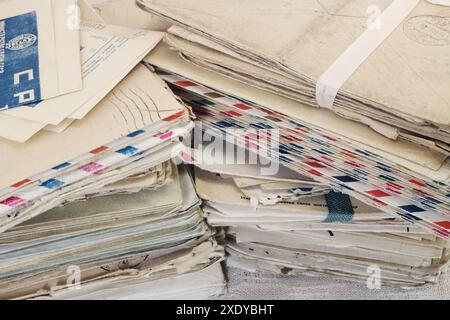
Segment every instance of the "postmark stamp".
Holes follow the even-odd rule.
[[[403,27],[405,35],[410,39],[420,44],[428,46],[445,46],[450,45],[450,17],[446,17],[430,15],[421,15],[419,16],[411,17],[405,22]]]
[[[32,34],[22,34],[12,39],[6,44],[6,48],[10,50],[20,50],[25,49],[31,46],[36,42],[37,38],[37,36]]]

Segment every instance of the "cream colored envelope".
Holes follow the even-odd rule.
[[[80,45],[80,36],[77,27],[77,16],[70,16],[70,9],[76,8],[77,0],[25,0],[21,1],[7,0],[0,2],[0,20],[26,15],[35,15],[36,22],[36,34],[26,34],[29,43],[28,47],[38,41],[38,75],[29,72],[30,69],[13,71],[18,77],[14,77],[14,85],[21,84],[27,79],[31,81],[39,77],[39,85],[33,85],[33,94],[22,92],[11,92],[17,96],[11,97],[12,107],[36,102],[32,99],[33,95],[37,100],[37,86],[40,86],[40,100],[45,100],[82,89],[82,84],[79,49]],[[6,50],[13,51],[18,56],[23,48],[27,45],[24,41],[18,42],[23,35],[19,35],[5,44]],[[5,22],[5,36],[8,37],[8,22]],[[27,59],[27,68],[31,67]],[[4,67],[8,67],[7,60]],[[0,109],[4,108],[4,105],[0,105]],[[22,109],[29,109],[29,107],[23,107]]]
[[[125,79],[118,84],[114,90],[99,103],[95,109],[86,116],[83,120],[77,121],[61,134],[44,131],[41,132],[25,143],[18,143],[0,139],[0,188],[3,188],[69,160],[81,154],[110,142],[122,136],[158,121],[177,112],[184,110],[183,106],[177,101],[162,80],[140,63]]]
[[[89,22],[81,22],[81,40],[82,46],[81,55],[83,75],[83,90],[39,103],[35,108],[25,108],[5,111],[6,114],[23,119],[49,124],[57,125],[67,118],[82,118],[151,50],[161,39],[163,33],[125,28]]]

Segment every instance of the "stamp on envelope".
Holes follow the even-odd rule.
[[[410,39],[420,44],[428,46],[443,46],[450,45],[450,17],[445,17],[429,15],[422,15],[409,18],[404,24],[403,28],[406,36]]]

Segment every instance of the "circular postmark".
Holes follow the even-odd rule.
[[[24,34],[16,37],[12,39],[6,44],[6,48],[10,50],[21,50],[27,48],[31,46],[36,42],[37,38],[35,35],[31,34]]]
[[[409,18],[404,24],[404,32],[407,37],[416,42],[423,45],[432,46],[445,46],[450,44],[450,17],[445,17],[429,15],[422,15]]]

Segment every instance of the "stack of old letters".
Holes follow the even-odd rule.
[[[205,142],[191,153],[192,162],[202,169],[196,172],[198,194],[205,200],[205,210],[212,225],[228,226],[228,250],[231,256],[229,262],[254,270],[274,270],[284,273],[291,272],[326,273],[364,280],[373,266],[380,268],[383,282],[407,286],[435,282],[448,265],[448,238],[450,234],[449,198],[450,166],[448,159],[450,100],[447,88],[449,84],[446,51],[449,32],[444,18],[450,14],[450,7],[425,0],[407,1],[281,1],[198,1],[180,4],[177,0],[138,0],[144,9],[174,24],[167,33],[165,41],[144,59],[197,114]],[[288,176],[275,170],[233,169],[226,161],[207,161],[218,147],[207,143],[220,139],[229,144],[248,151],[248,159],[266,159],[291,172]],[[379,9],[379,15],[371,20],[367,9]]]

